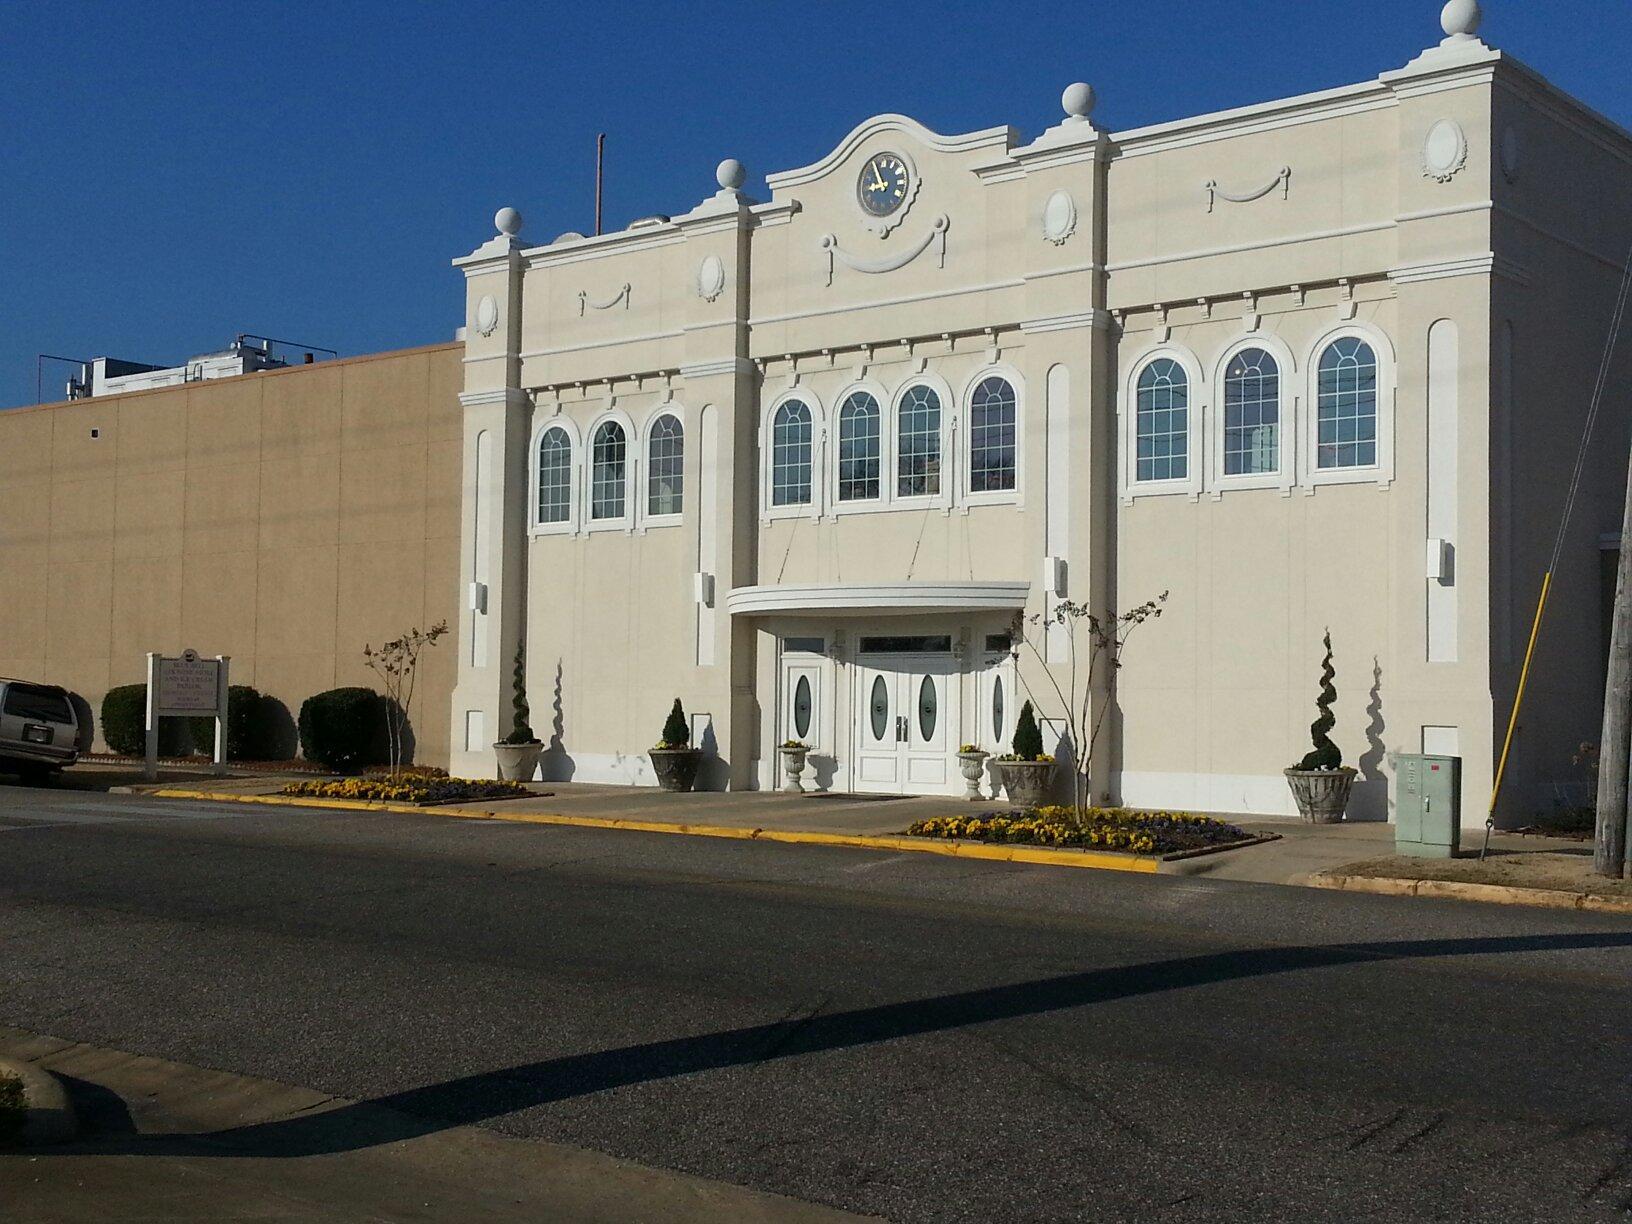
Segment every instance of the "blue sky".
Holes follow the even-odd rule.
[[[608,132],[607,227],[647,214],[683,212],[713,189],[712,168],[725,155],[742,159],[760,193],[763,173],[813,161],[868,114],[900,110],[945,133],[1009,123],[1030,136],[1057,120],[1060,88],[1078,78],[1097,86],[1101,126],[1124,128],[1360,80],[1403,63],[1439,37],[1437,0],[1144,0],[1140,3],[780,3],[378,3],[368,0],[243,5],[152,0],[0,4],[0,376],[0,406],[34,402],[37,352],[175,362],[251,331],[362,353],[448,339],[461,319],[462,284],[447,262],[487,238],[498,205],[518,206],[532,241],[592,225],[594,133]],[[1489,0],[1483,35],[1626,126],[1632,123],[1632,7],[1623,0]]]

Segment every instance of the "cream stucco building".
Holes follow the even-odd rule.
[[[493,238],[457,262],[467,286],[458,680],[452,697],[454,767],[484,773],[507,722],[513,656],[522,648],[546,777],[650,783],[646,753],[677,694],[717,759],[712,784],[745,789],[779,784],[776,744],[792,736],[812,742],[818,781],[837,790],[956,793],[959,742],[1004,749],[1028,686],[1046,717],[1061,713],[1010,651],[1012,619],[1069,598],[1103,611],[1171,592],[1164,615],[1130,647],[1093,774],[1095,792],[1131,804],[1270,814],[1293,810],[1280,770],[1306,750],[1324,629],[1335,640],[1340,746],[1363,771],[1355,808],[1384,815],[1390,751],[1448,751],[1464,758],[1467,823],[1479,823],[1631,230],[1632,136],[1478,38],[1479,6],[1457,0],[1444,11],[1445,39],[1399,69],[1349,87],[1128,131],[1100,130],[1088,86],[1066,89],[1063,120],[1029,142],[1007,126],[944,137],[899,114],[867,119],[815,164],[768,175],[769,201],[749,200],[738,163],[721,163],[718,192],[685,214],[532,246],[507,208]],[[1600,535],[1616,529],[1627,424],[1624,393],[1606,415],[1561,568],[1508,790],[1516,812],[1569,772],[1569,749],[1594,737],[1601,680]],[[1033,637],[1053,665],[1064,641]]]

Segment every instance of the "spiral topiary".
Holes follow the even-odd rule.
[[[513,668],[512,729],[503,742],[513,745],[535,744],[539,742],[530,725],[530,709],[526,698],[525,683],[524,644],[517,649]]]
[[[1337,698],[1331,636],[1328,629],[1324,637],[1325,654],[1322,665],[1321,689],[1316,704],[1321,713],[1311,725],[1312,751],[1305,756],[1295,768],[1302,771],[1335,770],[1342,766],[1341,751],[1328,735],[1337,723],[1332,708]]]

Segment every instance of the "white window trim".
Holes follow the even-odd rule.
[[[890,456],[884,499],[897,509],[951,509],[956,474],[953,459],[955,437],[953,422],[957,414],[956,401],[946,380],[927,371],[909,376],[899,384],[885,414],[889,435],[887,450]],[[901,405],[909,391],[920,386],[930,389],[940,399],[940,490],[937,494],[903,496],[899,494],[899,436]]]
[[[1227,490],[1276,488],[1288,493],[1296,481],[1299,395],[1299,366],[1290,348],[1278,337],[1259,330],[1237,338],[1225,348],[1214,370],[1211,423],[1207,432],[1209,464],[1205,488],[1218,498]],[[1254,348],[1267,352],[1278,364],[1277,468],[1274,472],[1230,475],[1225,474],[1227,375],[1229,363],[1242,351]]]
[[[1395,479],[1394,438],[1397,397],[1397,361],[1394,347],[1386,334],[1372,325],[1358,321],[1348,321],[1327,330],[1316,339],[1309,349],[1304,382],[1306,391],[1300,415],[1300,456],[1301,476],[1309,492],[1322,485],[1373,483],[1387,489]],[[1377,463],[1366,467],[1319,469],[1318,457],[1319,362],[1327,347],[1334,342],[1347,337],[1359,338],[1371,346],[1377,360]]]
[[[824,471],[825,498],[829,517],[836,518],[846,515],[883,512],[901,507],[892,504],[889,494],[893,487],[894,461],[894,417],[891,397],[876,380],[862,379],[847,384],[833,399],[831,445],[825,448],[827,461]],[[841,501],[839,497],[840,437],[841,414],[848,399],[857,392],[863,392],[875,399],[879,412],[879,494],[876,498]]]
[[[659,405],[647,417],[641,457],[640,508],[640,530],[680,526],[684,523],[685,510],[696,488],[691,471],[691,434],[684,411],[679,403],[671,399]],[[681,428],[682,462],[681,511],[676,513],[656,514],[650,512],[650,447],[656,425],[665,417],[672,417]]]
[[[644,493],[643,474],[645,465],[640,461],[644,440],[627,413],[617,408],[600,412],[586,430],[580,469],[581,473],[580,506],[582,531],[590,533],[612,531],[632,532],[636,525],[639,502]],[[626,444],[624,514],[617,518],[596,519],[593,515],[594,441],[597,431],[607,421],[615,421],[624,428]]]
[[[569,416],[562,414],[545,418],[537,424],[531,436],[528,467],[528,528],[531,535],[572,535],[578,532],[579,501],[578,496],[582,482],[581,467],[583,449],[576,425]],[[562,429],[567,435],[570,446],[568,468],[569,488],[567,520],[548,524],[540,521],[538,504],[540,479],[539,446],[545,434],[552,429]]]
[[[958,426],[956,441],[958,494],[964,506],[1019,505],[1024,503],[1027,410],[1026,383],[1016,368],[1006,363],[995,363],[980,367],[965,383],[958,399]],[[1011,490],[974,492],[971,486],[972,466],[972,431],[970,427],[973,393],[984,379],[996,376],[1007,382],[1015,395],[1015,487]]]
[[[778,519],[801,518],[819,519],[823,511],[825,488],[825,465],[826,415],[821,398],[808,386],[798,385],[787,389],[770,401],[761,416],[759,434],[760,506],[762,523]],[[772,505],[773,426],[778,410],[790,400],[797,400],[804,404],[811,415],[811,499],[808,504]]]
[[[1203,449],[1210,410],[1209,389],[1197,356],[1186,346],[1169,342],[1156,344],[1140,351],[1131,361],[1117,411],[1121,461],[1118,466],[1122,501],[1127,504],[1140,497],[1182,495],[1198,498],[1203,488]],[[1147,366],[1163,357],[1175,361],[1184,370],[1189,381],[1187,476],[1181,479],[1141,482],[1136,479],[1138,383]]]

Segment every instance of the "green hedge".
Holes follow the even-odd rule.
[[[124,755],[141,756],[146,752],[145,725],[147,687],[144,683],[113,687],[106,693],[101,706],[102,737],[111,751]],[[159,724],[159,755],[167,757],[185,756],[189,751],[190,743],[186,719],[162,718]]]
[[[231,685],[229,691],[226,755],[229,760],[258,761],[279,759],[284,754],[279,750],[274,722],[275,702],[251,686]],[[209,755],[214,755],[214,718],[207,716],[189,718],[193,751]]]
[[[337,770],[349,771],[387,762],[388,757],[386,706],[384,699],[374,690],[361,687],[342,687],[316,694],[303,702],[297,722],[302,756]]]

